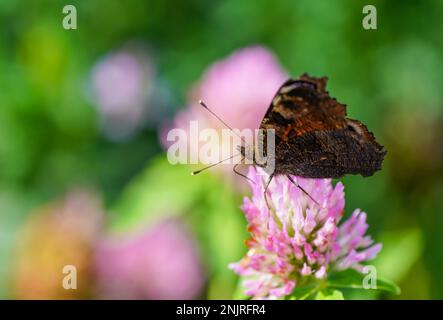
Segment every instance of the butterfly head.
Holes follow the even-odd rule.
[[[260,167],[266,167],[269,163],[269,159],[264,156],[260,153],[258,148],[256,146],[248,145],[244,146],[242,145],[237,147],[237,149],[241,154],[247,161],[246,163],[253,164]]]

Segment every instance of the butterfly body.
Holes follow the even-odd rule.
[[[338,178],[348,174],[359,174],[363,176],[370,176],[380,169],[386,152],[383,146],[377,143],[373,134],[360,122],[346,117],[346,105],[339,103],[335,98],[331,98],[326,90],[326,84],[327,78],[315,78],[305,74],[298,79],[289,79],[280,87],[262,121],[260,127],[264,131],[263,154],[267,157],[273,157],[275,161],[273,175],[293,175],[308,178]],[[266,136],[271,129],[275,136],[275,150],[266,155]],[[239,149],[244,157],[249,158],[248,154],[243,147]],[[256,161],[252,160],[258,166],[265,166]]]

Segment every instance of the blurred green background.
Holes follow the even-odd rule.
[[[304,72],[329,78],[328,88],[332,95],[348,105],[348,114],[366,123],[388,151],[383,170],[370,178],[344,177],[347,213],[358,206],[368,213],[369,233],[385,246],[375,262],[379,274],[396,282],[403,289],[400,296],[375,296],[362,292],[349,298],[420,299],[443,299],[443,89],[443,2],[439,0],[419,1],[371,1],[378,13],[378,30],[363,30],[362,23],[364,1],[222,0],[162,1],[158,0],[22,1],[2,0],[0,7],[0,298],[232,298],[238,278],[226,267],[228,263],[238,260],[246,250],[242,242],[247,238],[245,222],[239,207],[245,192],[236,190],[215,172],[191,178],[189,166],[172,166],[166,162],[160,128],[190,103],[190,91],[211,64],[244,47],[260,44],[272,52],[286,72],[295,77]],[[151,230],[164,220],[178,242],[166,243],[168,250],[180,244],[187,247],[167,256],[142,242],[155,243],[157,234]],[[182,295],[153,281],[164,268],[176,273],[178,283],[192,277]],[[79,291],[60,290],[64,264],[75,264],[79,270]],[[77,7],[77,30],[64,30],[62,9],[67,3]],[[112,271],[112,255],[132,261]],[[105,83],[114,76],[119,79],[110,89]],[[148,240],[133,239],[146,232]],[[183,270],[191,270],[192,276],[183,276]],[[141,245],[123,246],[131,240]],[[94,212],[82,216],[71,212]],[[65,226],[65,220],[75,221]]]

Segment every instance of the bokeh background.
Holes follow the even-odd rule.
[[[194,105],[198,98],[206,99],[232,126],[251,127],[262,117],[275,90],[287,75],[297,76],[304,72],[317,76],[328,75],[330,94],[348,105],[348,114],[365,122],[388,151],[383,170],[370,178],[344,177],[347,213],[359,206],[368,213],[369,233],[385,247],[374,262],[379,275],[394,281],[403,289],[400,296],[379,295],[362,292],[345,294],[346,298],[415,299],[443,299],[443,54],[443,2],[439,0],[419,1],[370,1],[378,10],[378,30],[362,29],[362,9],[367,1],[219,0],[162,1],[158,0],[23,1],[1,0],[0,7],[0,298],[83,299],[118,298],[152,299],[173,298],[229,299],[236,296],[237,277],[226,267],[245,253],[244,241],[247,237],[245,220],[239,207],[249,189],[227,169],[219,168],[196,177],[189,176],[193,166],[173,166],[167,162],[165,133],[171,128],[186,125],[186,120],[196,118],[207,127],[221,127]],[[61,286],[65,264],[77,266],[78,290],[64,290]],[[78,30],[64,30],[62,9],[68,3],[77,7]]]

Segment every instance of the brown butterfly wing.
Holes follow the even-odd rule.
[[[287,80],[279,89],[265,115],[260,127],[262,129],[275,129],[276,136],[284,141],[301,136],[312,131],[341,129],[346,128],[346,106],[337,102],[336,98],[331,98],[325,89],[327,78],[314,78],[304,73],[298,80],[291,79]]]
[[[327,77],[315,78],[305,74],[298,79],[290,79],[281,86],[273,100],[261,124],[260,128],[265,130],[274,129],[276,138],[275,145],[276,174],[291,174],[311,178],[333,178],[340,177],[348,173],[368,176],[379,170],[386,151],[376,141],[374,137],[361,122],[346,118],[346,106],[330,96],[326,90]]]

